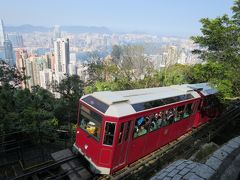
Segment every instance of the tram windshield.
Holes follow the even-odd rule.
[[[82,105],[81,105],[80,109],[79,118],[79,127],[84,130],[84,131],[90,135],[95,139],[99,141],[101,128],[102,121],[102,117],[88,108]]]

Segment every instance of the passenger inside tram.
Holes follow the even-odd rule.
[[[135,124],[134,133],[133,135],[134,137],[135,138],[139,136],[141,136],[147,133],[147,130],[150,124],[150,119],[147,115],[147,117],[143,118],[145,117],[138,118]]]
[[[144,125],[144,129],[148,129],[148,128],[150,124],[150,120],[149,116],[146,116],[143,123]]]
[[[97,131],[96,124],[95,123],[90,121],[87,125],[86,128],[87,131],[91,134],[95,135]]]
[[[156,126],[156,128],[157,128],[161,127],[162,123],[162,119],[163,121],[161,112],[157,113],[155,113],[155,114],[152,121],[154,121],[154,122]]]
[[[157,126],[155,118],[152,118],[152,121],[150,127],[150,131],[153,131],[157,129]]]
[[[175,116],[173,110],[174,109],[170,109],[168,112],[167,117],[167,122],[168,124],[172,124],[174,122],[174,118]]]
[[[177,121],[183,118],[184,116],[184,106],[181,106],[177,107],[177,114],[176,121]]]
[[[161,116],[162,122],[161,126],[167,126],[168,124],[166,117],[167,119],[167,115],[168,111],[163,111],[162,113],[161,111]]]
[[[144,126],[140,126],[140,128],[138,132],[138,136],[139,136],[143,135],[147,133],[147,131]]]

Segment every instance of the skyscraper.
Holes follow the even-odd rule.
[[[0,46],[4,46],[4,42],[6,39],[5,30],[3,21],[1,18],[0,23]]]
[[[61,35],[60,26],[56,25],[54,26],[53,35],[53,39],[54,41],[58,39],[59,38],[61,38]]]
[[[55,73],[57,73],[61,72],[65,74],[67,74],[69,73],[69,69],[68,68],[70,59],[69,46],[69,39],[65,38],[58,38],[54,43],[54,47],[55,65]]]
[[[6,64],[7,62],[10,66],[14,66],[15,64],[13,54],[13,49],[12,44],[10,40],[5,40],[4,43],[5,58]]]

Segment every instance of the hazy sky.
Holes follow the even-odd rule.
[[[124,31],[136,31],[155,32],[164,34],[183,35],[190,35],[201,32],[200,31],[201,24],[199,23],[199,19],[205,17],[213,18],[225,14],[231,14],[230,8],[233,4],[233,0],[37,0],[0,0],[0,16],[4,21],[6,25],[19,25],[26,24],[50,26],[56,25],[75,25],[98,26],[106,26],[113,30]]]

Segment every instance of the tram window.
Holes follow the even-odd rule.
[[[173,108],[174,109],[170,109],[165,111],[166,121],[165,125],[169,125],[173,123],[175,118],[175,109]]]
[[[109,107],[108,105],[91,96],[88,96],[82,99],[82,100],[93,107],[104,113],[106,112]]]
[[[193,113],[193,104],[191,103],[189,104],[187,104],[185,109],[184,118],[188,117],[189,116]]]
[[[157,129],[161,128],[161,127],[166,125],[166,122],[165,111],[159,111],[161,112],[157,112],[153,114],[152,121],[150,127],[150,131],[153,131]]]
[[[151,125],[150,126],[150,131],[154,131],[155,130],[160,126],[161,126],[162,121],[159,116],[159,113],[154,113],[152,117]]]
[[[88,134],[92,135],[95,139],[99,140],[100,136],[100,132],[101,128],[102,117],[97,114],[94,112],[90,110],[83,106],[81,108],[82,110],[80,112],[80,117],[79,124],[80,128],[87,132]]]
[[[124,123],[122,123],[120,129],[119,134],[119,138],[118,143],[121,143],[122,141],[123,133],[124,127]]]
[[[125,142],[128,138],[129,133],[131,122],[132,121],[130,121],[126,123],[128,124],[127,125],[125,135]]]
[[[115,123],[107,122],[106,121],[105,131],[104,140],[103,144],[108,145],[112,145],[113,143],[115,128]]]
[[[186,94],[188,95],[182,95],[168,98],[162,99],[151,101],[140,103],[132,104],[132,106],[137,112],[140,111],[141,111],[153,108],[158,107],[169,104],[182,101],[190,99],[191,99],[194,97],[190,94]]]
[[[184,118],[184,112],[185,106],[184,105],[182,106],[177,107],[177,112],[175,120],[176,122]]]
[[[167,125],[166,116],[166,112],[164,111],[162,111],[158,113],[158,118],[159,118],[157,122],[157,127],[159,128]]]
[[[149,128],[150,122],[150,117],[148,116],[144,117],[141,117],[137,119],[135,124],[133,136],[134,136],[134,138],[141,136],[147,133]]]

